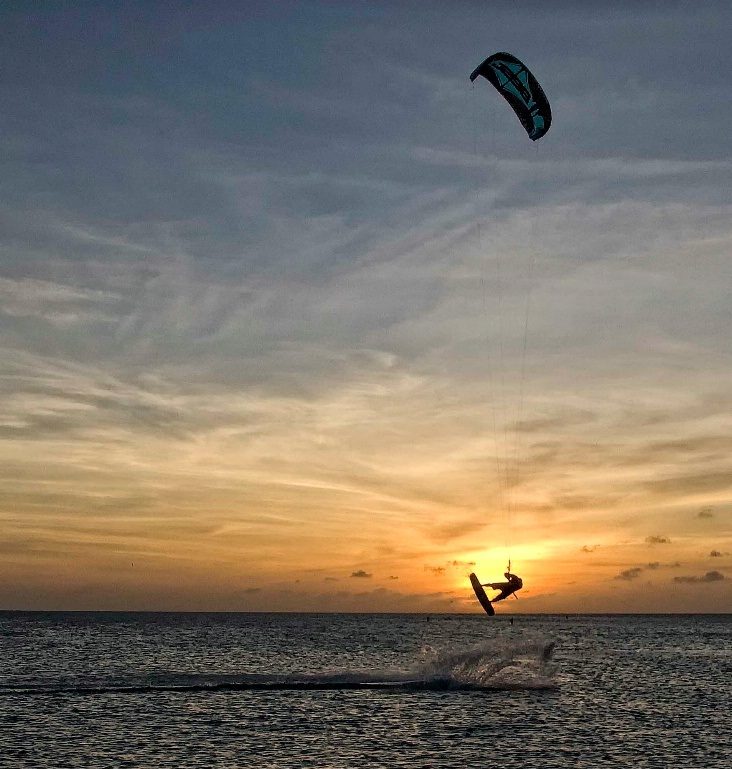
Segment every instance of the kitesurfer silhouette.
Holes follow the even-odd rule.
[[[503,574],[507,582],[485,583],[482,586],[501,591],[498,595],[491,599],[491,603],[503,600],[515,593],[523,587],[523,582],[521,578],[507,571]]]

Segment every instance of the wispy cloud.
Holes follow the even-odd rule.
[[[117,602],[115,571],[148,560],[150,606],[218,594],[226,606],[448,608],[453,597],[421,594],[425,562],[447,582],[505,561],[505,541],[512,540],[539,577],[558,562],[591,570],[608,590],[654,569],[644,548],[662,546],[666,561],[702,571],[707,552],[729,552],[729,479],[732,475],[732,371],[729,364],[729,256],[732,239],[732,171],[728,112],[732,99],[726,6],[619,9],[619,24],[591,23],[597,12],[576,6],[536,8],[522,23],[521,37],[556,109],[557,123],[538,147],[528,142],[510,109],[487,88],[470,88],[466,75],[485,53],[484,26],[427,1],[418,15],[396,3],[375,14],[363,4],[345,2],[337,13],[315,1],[291,18],[269,7],[255,17],[227,7],[213,29],[203,8],[156,7],[121,25],[125,11],[96,5],[82,23],[66,10],[20,25],[21,10],[4,9],[6,27],[22,30],[6,40],[3,103],[4,192],[0,213],[0,505],[7,597],[54,595],[92,579],[99,601]],[[637,73],[668,50],[664,29],[686,28],[685,49],[698,67],[656,67],[653,82],[637,85]],[[106,40],[93,30],[119,28],[115,51],[134,52],[135,81],[117,78]],[[495,6],[476,13],[509,42],[516,29],[514,8]],[[296,569],[304,584],[283,598],[265,583],[284,568]],[[336,574],[373,579],[374,591],[334,593]],[[297,41],[285,70],[269,56],[271,36]],[[631,27],[661,29],[661,35],[640,49],[626,34]],[[162,49],[140,48],[139,39],[156,38],[161,25],[172,31]],[[190,69],[190,46],[205,53],[206,66]],[[258,593],[228,592],[221,584],[257,585]],[[398,574],[403,593],[378,590]],[[146,586],[139,580],[128,592],[142,602]],[[549,18],[561,35],[545,35]]]

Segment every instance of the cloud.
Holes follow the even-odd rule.
[[[325,578],[324,576],[324,581],[328,582],[332,582],[339,581],[338,578],[330,576],[326,576]]]
[[[398,580],[399,578],[399,577],[394,575],[390,575],[389,578],[391,580]]]
[[[352,572],[350,576],[353,578],[370,578],[374,575],[371,573],[369,573],[364,570],[359,570]]]
[[[113,312],[113,304],[119,301],[119,297],[112,293],[78,286],[70,286],[34,279],[11,280],[0,276],[0,305],[4,314],[19,318],[31,318],[36,317],[62,327],[99,321],[113,323],[116,319]]]
[[[706,574],[700,577],[696,576],[684,576],[674,577],[674,581],[678,583],[696,584],[703,583],[710,583],[722,581],[727,579],[722,573],[716,570],[706,572]]]
[[[476,565],[476,561],[467,561],[453,560],[449,562],[449,566],[457,568],[466,567],[471,567]]]
[[[256,594],[260,592],[261,592],[262,588],[258,587],[251,587],[244,589],[242,592],[245,594]]]
[[[653,535],[646,537],[645,542],[652,545],[657,544],[670,544],[671,540],[665,536],[656,535]]]
[[[443,575],[446,571],[445,567],[441,566],[424,566],[425,570],[431,572],[436,575]]]
[[[214,564],[251,541],[253,584],[284,561],[304,575],[311,564],[326,563],[329,544],[346,537],[381,576],[398,569],[403,583],[415,584],[425,562],[456,570],[474,565],[446,560],[495,544],[507,517],[499,512],[503,481],[493,467],[508,420],[525,468],[514,504],[535,498],[548,515],[516,510],[514,528],[542,542],[549,527],[588,543],[573,561],[596,549],[591,541],[655,493],[669,494],[687,521],[729,480],[732,458],[722,410],[711,391],[731,393],[728,349],[730,206],[729,132],[719,132],[732,88],[723,76],[732,55],[716,12],[669,11],[681,25],[694,16],[686,50],[717,73],[713,101],[690,68],[658,68],[652,84],[636,89],[632,76],[649,51],[628,41],[625,23],[593,26],[574,9],[532,11],[522,28],[524,44],[540,53],[564,120],[534,159],[510,110],[493,110],[500,125],[479,154],[463,151],[473,117],[463,103],[471,90],[453,64],[467,50],[462,17],[428,5],[403,34],[409,12],[398,5],[376,16],[347,4],[337,19],[314,3],[312,33],[299,49],[301,79],[292,86],[261,57],[233,57],[226,36],[255,47],[271,21],[222,24],[209,41],[221,53],[191,79],[188,58],[172,54],[161,70],[159,52],[140,48],[135,83],[120,83],[94,30],[110,26],[103,4],[75,34],[60,35],[50,16],[8,40],[7,64],[16,83],[5,145],[11,153],[0,220],[0,366],[0,438],[10,437],[0,461],[3,514],[24,549],[69,536],[72,516],[86,515],[95,537],[140,537],[170,560],[198,559],[194,523],[216,526]],[[583,53],[545,35],[546,20],[558,12],[569,40],[582,25],[588,45],[620,51],[612,73],[592,61],[591,93],[578,73]],[[510,372],[520,370],[527,253],[532,261],[532,303],[523,409]],[[436,543],[400,565],[377,548],[398,522],[415,551],[424,534]],[[474,237],[480,225],[494,253],[503,253],[500,328],[491,260]],[[412,45],[413,67],[394,70],[392,47]],[[176,85],[183,82],[207,121],[192,120]],[[448,27],[436,61],[429,44],[437,18]],[[180,15],[175,11],[139,28],[143,39],[160,23],[176,29]],[[670,375],[681,359],[694,371],[694,387]],[[634,9],[621,17],[644,27],[657,14]],[[57,66],[51,70],[36,53],[50,43]],[[93,94],[83,88],[89,67],[102,78]],[[662,33],[649,48],[657,57],[669,46]],[[609,579],[629,562],[599,564]],[[615,112],[618,132],[595,131]],[[341,56],[344,33],[360,55]],[[516,13],[495,8],[497,29]],[[445,550],[444,541],[463,537],[466,548]],[[468,50],[481,43],[478,28],[468,32]],[[44,537],[24,529],[28,522],[46,526]],[[488,370],[506,356],[493,386]],[[63,557],[42,574],[63,573]],[[642,528],[618,534],[643,541]],[[469,536],[485,527],[489,539]]]
[[[631,581],[639,577],[643,570],[643,567],[633,567],[620,572],[614,579],[619,580]]]
[[[709,519],[714,517],[714,515],[711,507],[705,507],[698,512],[696,517],[704,519]]]
[[[728,555],[729,555],[729,553],[720,551],[715,549],[714,549],[709,553],[709,557],[715,558],[722,557]]]
[[[476,520],[473,516],[472,518],[435,525],[430,531],[430,536],[435,540],[441,542],[445,542],[463,537],[477,532],[483,529],[486,525],[485,521]]]
[[[666,495],[673,494],[684,494],[688,495],[709,494],[716,492],[728,490],[730,473],[727,469],[716,471],[701,470],[699,473],[678,475],[655,481],[650,481],[643,484],[650,491]]]
[[[620,580],[632,580],[637,578],[645,570],[655,571],[661,569],[672,568],[676,568],[682,565],[678,562],[663,563],[656,561],[654,562],[650,562],[642,566],[633,567],[623,571],[613,579]]]
[[[587,553],[591,553],[598,549],[600,546],[599,544],[595,544],[590,546],[586,545],[583,545],[580,549],[581,552]]]

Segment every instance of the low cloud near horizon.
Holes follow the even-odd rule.
[[[674,577],[674,581],[680,583],[694,584],[699,583],[710,583],[723,581],[727,579],[725,575],[716,570],[706,572],[703,576],[680,576]]]

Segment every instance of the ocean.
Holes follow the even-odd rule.
[[[0,612],[0,767],[61,769],[68,767],[223,767],[355,769],[362,767],[553,769],[567,767],[658,767],[719,769],[732,767],[732,615],[513,616],[455,615],[382,615]]]

